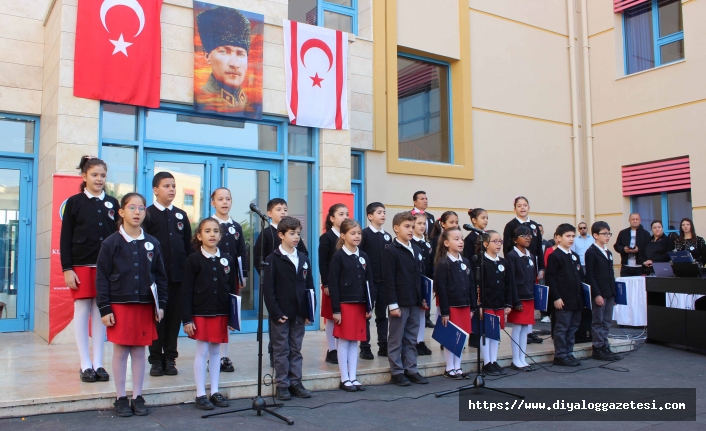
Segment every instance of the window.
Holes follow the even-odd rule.
[[[105,190],[107,194],[120,200],[125,194],[136,191],[136,181],[135,174],[137,171],[137,152],[135,147],[106,146],[102,147],[101,158],[109,164],[105,186]]]
[[[137,107],[128,105],[123,105],[104,103],[102,115],[102,136],[105,138],[134,141],[136,139],[137,123]]]
[[[364,153],[360,152],[351,152],[351,191],[354,196],[354,207],[352,217],[360,222],[363,227],[367,224],[367,217],[365,211],[364,181]]]
[[[449,100],[449,69],[448,65],[400,55],[397,60],[398,86],[398,124],[399,158],[432,162],[453,163],[451,159]]]
[[[625,54],[625,66],[626,74],[631,74],[680,60],[684,58],[684,38],[682,22],[682,11],[681,0],[649,0],[625,10],[623,14],[624,26]]]
[[[631,200],[632,212],[636,212],[640,214],[643,227],[649,231],[651,223],[656,220],[661,221],[664,228],[665,232],[678,232],[680,221],[684,218],[692,218],[692,208],[691,191],[675,191],[673,192],[665,192],[646,195],[633,196]]]
[[[0,151],[5,152],[19,152],[29,154],[34,153],[34,142],[35,122],[33,121],[2,117],[0,115]]]
[[[192,191],[192,193],[188,193],[185,189],[184,196],[184,206],[193,206],[194,204],[194,195]]]
[[[357,34],[357,0],[290,0],[288,4],[288,19],[312,25],[318,25],[335,30],[339,30],[350,33]]]

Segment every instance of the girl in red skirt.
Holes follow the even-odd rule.
[[[107,338],[114,344],[112,363],[117,399],[114,404],[116,415],[126,417],[134,415],[145,416],[150,413],[141,394],[146,365],[145,347],[157,339],[156,323],[162,319],[167,300],[167,279],[162,259],[162,253],[158,240],[142,230],[141,225],[145,217],[146,203],[144,197],[137,193],[128,193],[121,199],[119,212],[121,219],[118,232],[113,233],[104,241],[98,256],[96,281],[97,301],[103,324],[107,327]],[[133,387],[131,404],[126,397],[126,380],[128,355],[131,359]]]
[[[443,326],[447,325],[449,321],[468,333],[471,334],[471,319],[477,303],[476,292],[476,285],[470,263],[463,255],[464,241],[462,233],[456,226],[445,230],[441,233],[436,253],[434,286],[439,303],[439,307]],[[454,379],[462,379],[466,376],[461,367],[461,357],[455,355],[447,349],[443,349],[446,362],[446,370],[443,377]]]
[[[337,245],[338,250],[334,254],[331,260],[328,281],[328,287],[335,326],[333,332],[338,341],[337,353],[339,369],[341,373],[339,388],[347,392],[364,391],[364,387],[357,379],[356,374],[358,354],[357,343],[366,340],[366,322],[370,315],[372,305],[370,295],[370,286],[373,282],[372,269],[369,264],[367,254],[358,248],[362,235],[361,225],[356,220],[346,219],[340,225],[340,238]]]
[[[119,203],[114,197],[106,195],[104,189],[107,172],[107,165],[103,160],[85,155],[81,160],[79,166],[83,180],[79,193],[69,198],[64,207],[60,241],[60,250],[61,262],[65,280],[74,301],[74,331],[80,359],[80,379],[84,382],[109,381],[109,375],[103,366],[105,327],[101,321],[96,299],[96,264],[102,242],[117,230],[118,211]],[[89,319],[92,333],[93,362],[89,353]]]
[[[512,334],[512,344],[513,360],[512,367],[517,370],[526,371],[534,371],[534,367],[526,363],[525,356],[527,341],[527,335],[532,332],[532,326],[534,322],[534,285],[537,275],[537,267],[535,257],[528,251],[532,238],[532,231],[525,225],[521,225],[514,230],[513,235],[514,248],[507,256],[507,260],[514,276],[517,294],[521,303],[519,307],[514,307],[508,316],[508,322],[513,323]]]
[[[196,407],[203,410],[212,410],[215,406],[228,407],[230,402],[218,391],[221,344],[228,344],[228,329],[235,330],[228,325],[231,294],[237,294],[239,281],[238,262],[226,253],[222,253],[218,247],[221,236],[221,224],[213,218],[202,219],[197,228],[193,242],[195,251],[186,260],[184,270],[182,308],[182,319],[185,333],[191,338],[196,339],[196,351],[194,363],[194,376],[197,390],[195,402]],[[211,394],[210,398],[206,397],[205,382],[207,365],[206,360],[208,354],[210,364]]]
[[[329,272],[329,266],[332,258],[337,249],[337,245],[339,241],[341,223],[348,218],[349,212],[347,207],[343,203],[338,203],[333,205],[329,208],[325,224],[325,233],[320,236],[318,252],[319,266],[322,293],[321,298],[321,309],[320,314],[325,320],[325,330],[328,346],[328,350],[326,356],[325,361],[332,364],[338,364],[337,353],[337,343],[333,333],[334,327],[328,282]]]

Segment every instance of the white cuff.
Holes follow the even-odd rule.
[[[393,311],[394,310],[399,309],[399,307],[397,303],[394,303],[389,305],[389,311]]]

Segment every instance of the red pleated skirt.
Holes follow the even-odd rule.
[[[513,309],[507,317],[507,321],[511,323],[523,325],[533,325],[535,320],[534,317],[534,300],[521,300],[523,310],[519,312]]]
[[[329,320],[333,320],[333,314],[331,302],[330,298],[324,291],[324,287],[322,284],[321,289],[321,303],[320,316],[324,318]]]
[[[130,346],[148,346],[152,344],[152,341],[158,339],[155,317],[155,307],[153,303],[131,303],[127,304],[111,304],[115,321],[115,325],[106,328],[107,340],[115,344]]]
[[[450,313],[449,320],[460,328],[468,333],[472,333],[471,317],[470,310],[470,306],[463,307],[450,307]]]
[[[505,329],[505,318],[504,309],[495,310],[483,309],[484,313],[492,314],[498,316],[500,321],[500,325],[501,329]]]
[[[188,337],[194,339],[214,343],[228,343],[228,316],[193,316],[193,322],[196,328],[193,337]]]
[[[70,289],[71,294],[74,301],[78,299],[92,299],[97,296],[96,287],[96,266],[76,266],[72,268],[76,274],[80,282],[78,286],[78,290]]]
[[[341,303],[341,324],[335,325],[333,333],[334,337],[346,340],[357,341],[366,341],[366,320],[365,316],[366,312],[366,304],[362,303]]]

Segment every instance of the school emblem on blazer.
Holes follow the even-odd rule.
[[[461,263],[461,268],[462,270],[466,270],[467,268],[467,266],[463,263]]]
[[[224,267],[227,266],[228,266],[228,260],[226,258],[222,258],[221,257],[220,262]]]
[[[503,266],[505,265],[500,264],[498,265],[498,269],[500,272],[504,272],[505,267]]]
[[[576,267],[577,271],[580,271],[581,269],[581,268],[580,264],[577,264]]]
[[[154,253],[150,251],[151,252],[147,252],[147,257],[151,263],[152,259],[153,261]]]
[[[426,244],[427,248],[431,249],[431,244],[428,242],[426,242]]]
[[[577,260],[576,256],[572,254],[572,259],[573,261],[577,261]]]
[[[235,231],[234,236],[235,240],[238,240],[239,239],[240,233],[237,231]],[[235,230],[234,227],[233,229]]]
[[[537,230],[535,229],[533,229],[533,236],[537,236]]]
[[[308,262],[304,262],[302,267],[303,269],[302,274],[303,272],[303,277],[306,278],[308,273]]]
[[[535,230],[536,229],[536,225],[534,224],[532,224],[530,225],[531,229]]]
[[[235,234],[236,233],[236,229],[232,226],[228,228],[228,232],[231,234]]]
[[[108,211],[108,216],[112,219],[110,220],[114,220],[115,212],[115,211],[111,209],[111,210]]]
[[[528,261],[530,267],[533,267],[534,265],[534,264],[531,259]]]
[[[180,213],[176,213],[175,216],[177,219],[181,220],[183,219],[183,215]]]
[[[386,241],[390,241],[390,236],[388,234],[384,234],[384,240]]]
[[[111,209],[113,208],[113,204],[111,202],[107,201],[104,204],[106,208]]]
[[[154,245],[150,242],[145,242],[144,246],[146,250],[150,251],[154,249]]]
[[[423,258],[421,254],[418,255],[418,260],[421,261],[423,260]]]
[[[363,267],[365,270],[367,266],[367,264],[365,260],[363,257],[359,257],[359,261]]]
[[[177,223],[177,227],[179,230],[183,230],[184,226],[185,225],[181,222],[179,222]]]

